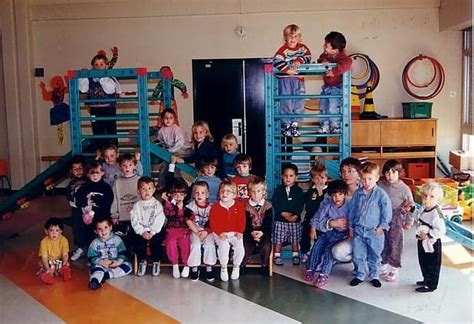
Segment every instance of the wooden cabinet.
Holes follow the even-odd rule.
[[[425,173],[412,174],[414,178],[427,176],[431,177],[435,176],[436,149],[437,133],[437,119],[382,119],[380,120],[352,120],[352,155],[356,157],[366,157],[371,160],[382,166],[385,161],[389,159],[397,159],[401,161],[404,166],[405,170],[414,170],[413,166],[416,164],[428,166]]]

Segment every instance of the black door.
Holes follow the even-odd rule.
[[[265,131],[264,122],[265,118],[264,109],[264,75],[263,64],[267,61],[264,59],[207,59],[203,60],[193,60],[194,119],[207,121],[214,136],[216,145],[220,147],[220,143],[223,136],[228,133],[233,133],[238,137],[241,144],[240,151],[248,154],[252,157],[253,163],[252,173],[261,176],[265,176]]]

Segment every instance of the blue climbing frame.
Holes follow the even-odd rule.
[[[351,147],[350,90],[351,76],[350,71],[343,73],[342,95],[325,95],[317,94],[291,95],[279,96],[278,81],[278,72],[268,63],[265,67],[265,109],[266,115],[265,119],[266,135],[266,178],[269,197],[272,197],[273,190],[280,182],[281,167],[283,163],[296,162],[291,158],[299,155],[298,163],[309,163],[314,162],[314,158],[324,158],[329,176],[333,178],[339,178],[338,166],[341,160],[351,155]],[[309,113],[298,115],[285,115],[280,113],[279,101],[283,99],[311,99],[313,98],[342,98],[342,106],[339,114],[321,114]],[[291,117],[300,117],[305,125],[300,127],[302,134],[298,138],[304,140],[299,143],[287,140],[281,133],[281,119]],[[317,134],[319,127],[317,121],[322,117],[341,117],[341,134]],[[333,62],[329,64],[308,64],[300,65],[297,71],[299,77],[322,75],[336,66]],[[316,143],[318,138],[338,138],[337,143]],[[319,147],[323,150],[319,152],[308,151],[308,148]],[[295,148],[304,150],[304,152],[294,152]],[[305,161],[304,157],[309,157]]]
[[[87,153],[85,149],[88,145],[88,139],[111,138],[121,138],[138,139],[138,143],[141,154],[141,161],[143,165],[144,175],[151,175],[151,160],[150,153],[156,155],[162,159],[169,162],[171,157],[170,153],[150,141],[149,136],[149,120],[150,116],[158,116],[158,113],[149,113],[148,106],[149,97],[148,93],[153,92],[153,89],[148,89],[148,84],[149,80],[161,80],[163,83],[163,99],[164,107],[171,108],[171,79],[164,76],[159,72],[147,72],[147,68],[123,68],[119,69],[95,70],[77,70],[68,72],[69,80],[69,98],[71,110],[71,135],[72,155],[78,154],[89,155],[94,153]],[[113,77],[119,80],[133,80],[128,82],[136,81],[136,96],[128,97],[117,97],[109,99],[81,99],[79,91],[78,84],[80,78],[101,78],[104,77]],[[98,117],[81,114],[81,107],[86,105],[91,102],[128,102],[137,104],[137,113],[118,114],[114,117]],[[92,122],[97,120],[138,121],[138,127],[135,134],[131,134],[127,131],[121,132],[119,128],[116,135],[91,135],[83,133],[83,126],[84,122]],[[177,168],[191,175],[195,175],[195,171],[193,167],[185,164],[178,164]]]

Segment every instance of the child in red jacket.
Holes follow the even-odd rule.
[[[237,188],[235,184],[230,181],[223,181],[219,187],[219,201],[211,207],[209,219],[211,230],[215,236],[218,247],[218,258],[221,265],[221,272],[220,276],[222,281],[228,281],[228,273],[227,266],[229,259],[230,245],[233,249],[233,269],[231,275],[231,280],[238,280],[240,273],[240,264],[242,263],[245,253],[243,241],[243,235],[245,228],[246,219],[245,212],[245,206],[243,202],[235,200],[237,193]]]

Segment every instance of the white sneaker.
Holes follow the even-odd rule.
[[[393,282],[397,280],[398,280],[399,275],[398,268],[392,268],[390,272],[384,277],[385,281],[389,282]]]
[[[188,266],[184,266],[182,272],[181,271],[181,276],[184,278],[188,278],[189,276],[190,268]]]
[[[84,251],[80,248],[77,248],[72,254],[70,258],[71,261],[76,261],[84,255]]]
[[[175,279],[181,278],[180,277],[179,265],[175,264],[173,266],[173,270],[172,274]]]
[[[147,262],[146,260],[142,260],[139,264],[138,270],[137,272],[137,276],[144,276],[146,271],[147,266]]]
[[[228,272],[227,268],[221,268],[220,276],[221,280],[221,281],[226,282],[227,282],[229,278],[228,273]]]
[[[382,264],[380,268],[380,276],[386,276],[390,271],[391,270],[389,265],[388,263],[386,264]]]
[[[157,276],[160,274],[160,262],[153,262],[152,273],[152,275],[156,277]]]
[[[233,269],[231,275],[231,279],[234,280],[235,280],[239,279],[240,273],[240,267],[233,267]]]

